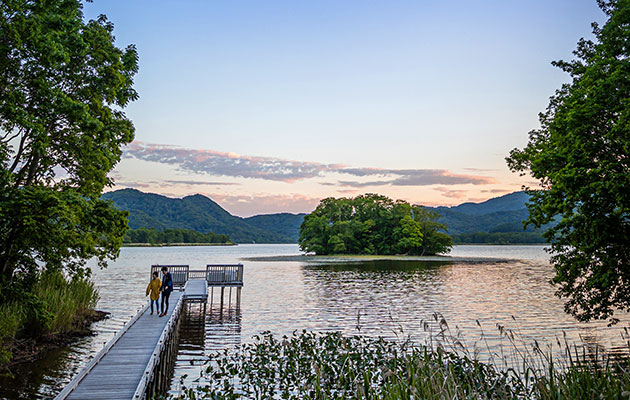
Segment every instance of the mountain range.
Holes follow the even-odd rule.
[[[195,230],[203,233],[212,232],[220,234],[228,234],[232,240],[238,243],[297,243],[299,228],[305,215],[285,213],[258,215],[246,218],[234,216],[208,197],[199,194],[178,198],[171,198],[151,193],[145,193],[135,189],[122,189],[103,194],[104,199],[112,200],[116,208],[129,211],[129,224],[132,229],[145,228],[153,228],[159,230],[174,228]],[[523,232],[522,221],[529,215],[525,206],[529,196],[524,192],[516,192],[479,203],[465,203],[452,207],[439,207],[429,208],[441,214],[440,221],[448,226],[450,233],[455,235],[480,232],[497,233]]]

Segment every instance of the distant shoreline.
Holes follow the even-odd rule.
[[[411,261],[432,262],[455,263],[471,263],[494,262],[507,262],[512,260],[503,258],[483,257],[472,257],[434,256],[417,256],[395,255],[323,255],[319,256],[315,255],[281,255],[279,256],[269,256],[247,257],[240,258],[240,260],[247,261],[274,262],[309,262],[332,263],[343,263],[361,261]]]
[[[236,243],[154,243],[156,244],[150,243],[123,243],[121,247],[176,247],[181,246],[179,247],[192,246],[236,246]]]

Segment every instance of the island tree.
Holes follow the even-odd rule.
[[[103,15],[94,20],[85,21],[80,0],[3,0],[0,4],[0,244],[0,283],[3,288],[14,288],[18,282],[31,283],[42,269],[63,270],[72,274],[83,271],[87,258],[96,257],[103,266],[108,259],[116,257],[127,227],[126,214],[114,208],[110,202],[100,200],[101,191],[112,183],[107,174],[121,158],[121,146],[133,140],[134,126],[121,110],[138,96],[132,85],[138,66],[137,52],[133,45],[121,50],[114,45],[113,26]]]
[[[567,299],[565,309],[580,320],[605,319],[615,322],[614,314],[616,310],[630,310],[630,1],[626,0],[597,1],[608,18],[604,26],[593,23],[594,40],[580,40],[574,53],[576,57],[573,61],[560,61],[553,63],[569,74],[572,80],[557,90],[545,112],[540,114],[540,128],[530,132],[528,145],[522,149],[514,149],[506,160],[510,168],[523,174],[528,173],[539,181],[543,190],[530,192],[531,198],[528,204],[530,214],[526,223],[539,227],[557,218],[560,222],[545,233],[545,237],[551,244],[551,260],[556,272],[553,282],[558,286],[557,294]]]
[[[387,197],[375,194],[368,194],[350,198],[327,198],[321,201],[315,210],[305,217],[300,229],[299,243],[301,250],[318,254],[396,254],[427,255],[448,252],[452,245],[452,240],[445,232],[447,227],[437,222],[439,216],[421,206],[413,206],[402,200],[394,201]]]

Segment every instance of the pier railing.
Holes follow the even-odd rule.
[[[67,398],[68,396],[79,384],[94,368],[122,337],[130,328],[143,314],[148,308],[150,304],[147,303],[139,310],[133,318],[126,323],[123,327],[96,355],[72,380],[53,400],[62,400]]]
[[[153,265],[151,268],[151,274],[155,271],[160,271],[162,267],[167,267],[172,277],[174,287],[183,288],[187,281],[193,279],[205,279],[209,286],[226,286],[239,287],[243,286],[243,275],[244,269],[243,264],[207,264],[205,270],[191,270],[189,265]]]
[[[206,266],[206,279],[209,286],[243,286],[243,264],[228,265],[210,264]]]
[[[185,285],[189,278],[189,265],[161,265],[152,265],[151,270],[151,278],[154,271],[160,273],[162,267],[167,267],[171,275],[173,282],[173,286],[181,288]]]
[[[155,393],[163,393],[167,391],[170,385],[170,374],[177,355],[177,346],[179,331],[180,315],[184,301],[184,296],[180,297],[170,318],[158,341],[156,346],[148,362],[142,377],[136,389],[133,400],[144,400],[151,397]]]

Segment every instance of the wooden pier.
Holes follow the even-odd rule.
[[[205,270],[190,270],[187,265],[167,266],[173,278],[174,287],[179,288],[171,293],[168,314],[160,318],[156,314],[150,315],[148,302],[54,399],[56,400],[70,399],[74,400],[129,399],[140,400],[150,398],[155,394],[163,394],[168,391],[173,367],[177,353],[178,329],[185,302],[204,304],[204,314],[208,296],[208,287],[221,287],[222,291],[221,303],[223,303],[223,289],[237,287],[237,304],[240,304],[240,292],[243,285],[243,264],[236,265],[207,265]],[[153,265],[150,272],[161,269],[162,265]]]

